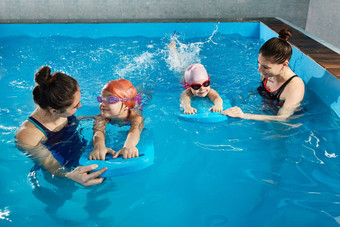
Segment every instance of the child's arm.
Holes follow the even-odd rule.
[[[184,111],[184,114],[193,114],[197,113],[197,109],[196,109],[191,106],[191,98],[192,94],[191,93],[190,88],[188,88],[182,92],[180,99],[181,107],[183,107]]]
[[[223,101],[219,94],[213,89],[211,89],[208,94],[208,96],[210,99],[214,104],[215,105],[208,110],[214,112],[219,112],[223,110]]]
[[[123,155],[123,159],[129,158],[138,157],[138,150],[136,147],[140,139],[140,135],[144,127],[144,118],[140,115],[133,111],[131,111],[131,116],[130,114],[129,120],[131,120],[132,124],[129,131],[127,138],[124,144],[124,147],[120,150],[114,155],[114,158],[118,157],[119,155]]]
[[[180,60],[176,47],[176,43],[177,42],[173,41],[169,44],[169,55],[170,59],[171,59],[176,62],[179,62],[180,64]]]
[[[107,153],[111,153],[113,156],[115,153],[111,148],[107,148],[105,144],[105,127],[108,122],[109,121],[101,116],[97,116],[94,122],[94,126],[93,129],[94,133],[93,138],[93,142],[94,150],[90,153],[89,158],[91,160],[105,160],[105,157]]]

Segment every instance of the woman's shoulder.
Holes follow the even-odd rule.
[[[290,82],[287,85],[282,93],[281,97],[286,100],[289,99],[295,99],[300,101],[303,99],[305,91],[305,85],[303,81],[300,77],[296,76],[297,77],[292,78]]]
[[[17,141],[24,144],[34,146],[38,145],[44,138],[45,136],[43,132],[37,128],[34,124],[27,120],[19,127],[19,128],[15,136],[16,141]]]
[[[287,87],[297,88],[298,87],[304,87],[305,85],[303,81],[299,76],[295,75],[294,76],[288,84]]]

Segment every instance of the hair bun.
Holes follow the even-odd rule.
[[[290,30],[286,29],[283,29],[279,31],[279,38],[284,40],[287,41],[289,40],[292,35],[292,32]]]
[[[39,84],[39,85],[48,84],[52,77],[50,73],[51,71],[50,67],[48,66],[42,66],[35,75],[35,82]]]

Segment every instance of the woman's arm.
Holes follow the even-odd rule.
[[[184,110],[184,114],[193,114],[197,113],[197,109],[193,108],[191,105],[191,98],[192,94],[191,93],[190,88],[188,88],[182,92],[180,99],[181,106]]]
[[[285,99],[284,105],[279,110],[277,115],[268,115],[252,114],[244,113],[240,108],[236,106],[223,111],[222,110],[222,114],[232,117],[239,118],[255,120],[266,121],[286,121],[289,117],[293,115],[296,110],[300,105],[304,97],[305,89],[303,81],[299,77],[298,80],[292,81],[286,87],[284,91],[281,96]]]
[[[233,107],[232,107],[223,111],[222,112],[223,115],[226,115],[230,117],[237,118],[247,119],[251,120],[268,121],[286,121],[294,112],[296,108],[289,108],[291,109],[285,108],[281,108],[277,115],[268,115],[254,114],[244,113],[239,106],[235,106]]]
[[[51,173],[52,176],[63,177],[68,178],[85,186],[93,185],[102,183],[103,179],[97,177],[107,170],[105,168],[90,174],[88,172],[98,168],[98,166],[94,165],[78,167],[72,171],[66,169],[56,160],[52,154],[41,142],[45,138],[42,132],[35,128],[30,126],[28,122],[25,122],[18,131],[16,135],[16,146],[22,151],[30,158],[36,163],[41,166],[46,170]]]
[[[213,89],[210,89],[209,94],[208,92],[208,96],[210,99],[214,104],[215,105],[208,110],[214,112],[219,112],[223,110],[223,101],[219,94],[218,93],[218,92]]]

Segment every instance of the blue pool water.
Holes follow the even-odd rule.
[[[9,32],[0,37],[0,105],[0,130],[1,134],[0,167],[2,179],[0,185],[0,226],[181,226],[338,226],[340,222],[340,177],[339,146],[340,122],[337,113],[322,101],[313,89],[316,83],[308,84],[302,111],[293,119],[285,123],[271,122],[261,122],[233,119],[220,123],[204,124],[182,121],[177,116],[180,110],[179,97],[182,90],[181,79],[183,67],[195,62],[200,62],[205,65],[211,77],[212,87],[229,100],[231,104],[240,106],[245,112],[268,113],[275,111],[272,107],[262,107],[262,98],[255,92],[260,80],[257,71],[257,53],[264,40],[241,32],[236,33],[231,25],[229,34],[223,33],[227,28],[217,24],[210,26],[204,34],[189,34],[179,31],[176,37],[172,37],[176,26],[172,24],[159,35],[147,34],[86,37],[63,33],[50,35],[29,33],[14,35]],[[35,108],[32,98],[34,83],[33,75],[41,65],[50,65],[53,71],[62,71],[77,79],[81,87],[83,107],[76,112],[78,116],[87,116],[99,113],[96,98],[104,84],[109,80],[125,77],[149,98],[143,112],[146,128],[152,132],[155,146],[155,160],[152,166],[136,173],[108,179],[99,186],[83,187],[66,180],[54,179],[39,170],[34,177],[30,172],[33,162],[16,148],[13,139],[17,129]],[[108,144],[113,146],[128,129],[124,127],[110,126]],[[175,39],[183,63],[169,59],[168,44]],[[91,141],[93,120],[81,121],[79,130],[87,140]]]

